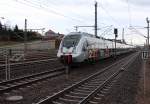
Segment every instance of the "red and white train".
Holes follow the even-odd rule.
[[[115,55],[115,50],[116,52],[116,56],[117,54],[118,55],[129,52],[130,51],[134,48],[134,46],[117,42],[116,45],[116,51],[115,49],[115,42],[110,40],[101,38],[97,38],[93,35],[87,33],[79,32],[71,32],[63,38],[60,44],[59,49],[57,55],[57,56],[61,61],[63,63],[68,64],[82,62],[86,60],[93,60],[93,61],[104,58],[110,57]]]

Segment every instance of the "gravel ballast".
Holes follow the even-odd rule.
[[[57,92],[62,90],[67,87],[75,83],[92,74],[102,69],[103,68],[108,66],[119,59],[120,59],[126,56],[124,55],[122,56],[121,56],[115,60],[113,58],[102,60],[93,65],[85,64],[87,65],[81,65],[81,66],[77,68],[73,68],[71,72],[68,76],[64,75],[55,78],[49,79],[48,79],[44,81],[34,84],[30,85],[30,86],[18,89],[10,92],[11,93],[0,95],[0,104],[30,104],[35,103],[42,99],[47,98],[45,97],[50,96]],[[9,102],[4,99],[8,97],[9,96],[23,96],[23,100],[16,102]]]
[[[137,104],[136,98],[137,92],[139,88],[139,86],[138,85],[141,77],[141,73],[142,65],[141,57],[139,56],[131,65],[127,70],[123,72],[121,77],[120,77],[116,83],[112,88],[108,95],[103,101],[104,104]]]

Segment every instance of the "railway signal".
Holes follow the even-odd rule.
[[[147,16],[146,20],[147,24],[147,36],[148,34],[147,38],[148,50],[149,48],[149,24],[150,22]]]
[[[118,29],[116,27],[114,30],[115,37],[118,37]]]
[[[116,28],[114,28],[115,40],[115,59],[116,57],[116,39],[118,36],[118,29]]]

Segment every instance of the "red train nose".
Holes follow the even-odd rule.
[[[61,56],[61,60],[64,64],[68,64],[68,65],[72,63],[72,55],[63,55]]]

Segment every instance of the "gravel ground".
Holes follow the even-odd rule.
[[[141,77],[139,85],[138,93],[136,98],[137,102],[137,104],[150,104],[150,82],[149,84],[150,78],[150,69],[149,71],[150,67],[150,59],[146,60],[143,60],[143,67],[141,71],[142,75],[141,73]]]
[[[103,104],[137,104],[136,97],[138,89],[139,91],[139,87],[138,85],[141,77],[141,73],[142,65],[141,57],[139,56],[129,68],[124,72],[123,73],[121,77],[120,77],[116,83],[112,88],[110,91],[109,95],[103,100]]]
[[[77,68],[73,68],[71,72],[67,77],[67,75],[63,75],[58,77],[46,80],[42,82],[37,83],[27,87],[12,91],[10,93],[4,94],[0,96],[0,104],[31,104],[40,100],[44,98],[46,98],[46,96],[50,96],[59,91],[69,86],[78,81],[79,81],[97,71],[98,71],[114,62],[115,62],[115,60],[111,58],[109,59],[102,60],[93,65],[85,64],[87,65],[81,65],[81,66]],[[23,96],[24,99],[22,101],[14,102],[9,102],[5,100],[8,96],[12,96],[10,95],[19,95]],[[121,57],[117,58],[117,60],[122,58],[123,57],[125,57],[125,55],[121,56]]]

